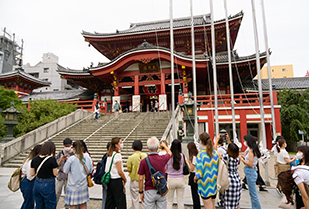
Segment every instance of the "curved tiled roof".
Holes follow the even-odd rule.
[[[61,101],[72,101],[80,99],[86,100],[88,99],[92,99],[93,95],[93,94],[86,90],[82,90],[78,89],[79,90],[70,90],[58,91],[40,92],[30,93],[32,94],[19,98],[23,101],[21,102],[28,102],[30,98],[33,100],[37,99],[37,100],[41,99],[46,100],[44,99],[49,99]]]
[[[143,43],[134,49],[125,52],[107,63],[101,63],[98,65],[94,67],[85,69],[83,71],[79,70],[73,70],[68,68],[66,69],[61,69],[63,70],[58,69],[58,72],[71,73],[76,74],[82,75],[80,74],[88,75],[90,74],[92,70],[97,70],[112,63],[114,63],[122,57],[126,56],[128,54],[140,51],[149,49],[150,50],[155,49],[153,50],[164,51],[170,53],[170,49],[169,48],[159,47],[149,43],[145,40]],[[232,56],[232,62],[247,61],[245,60],[255,59],[255,54],[247,56],[240,57],[237,53],[235,49],[234,51],[231,52]],[[216,60],[217,64],[222,64],[228,62],[228,53],[226,52],[216,53]],[[184,55],[180,53],[176,52],[174,52],[174,56],[179,57],[185,59],[192,59],[192,56]],[[211,58],[211,56],[205,56],[201,57],[195,57],[196,61],[209,61]],[[260,57],[264,57],[266,56],[266,52],[262,52],[264,53],[260,53]]]
[[[150,22],[138,23],[134,23],[130,24],[130,28],[122,31],[118,30],[117,29],[115,33],[100,33],[96,32],[92,33],[90,32],[82,31],[82,35],[85,36],[107,36],[125,34],[136,33],[141,32],[164,30],[170,29],[170,20],[168,19],[169,20],[154,21]],[[210,14],[205,14],[207,15],[202,15],[194,16],[193,18],[194,26],[200,26],[207,25],[211,24],[211,18]],[[173,29],[177,29],[185,27],[190,27],[191,25],[191,17],[185,17],[183,18],[179,18],[173,19]],[[229,20],[243,16],[243,12],[242,11],[232,16],[229,16]],[[223,19],[215,21],[215,23],[225,21],[225,19]]]
[[[309,87],[309,77],[294,77],[292,78],[275,78],[271,79],[272,83],[272,85],[276,88],[274,89],[281,90],[286,88],[293,89],[308,89]],[[245,91],[246,90],[258,90],[258,80],[254,79],[256,80],[248,81],[243,83]],[[261,80],[262,84],[262,90],[269,90],[269,80],[267,79],[263,79]]]
[[[0,79],[3,78],[11,77],[14,76],[18,76],[22,77],[31,81],[42,85],[45,86],[51,85],[51,83],[50,82],[39,79],[27,73],[22,70],[18,69],[15,70],[10,72],[0,74]]]

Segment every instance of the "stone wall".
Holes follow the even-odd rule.
[[[82,119],[93,114],[93,112],[79,109],[71,113],[56,120],[44,125],[30,132],[11,141],[6,143],[0,143],[0,165],[5,162],[11,158],[32,147],[47,140],[54,135],[58,133],[62,130],[75,123],[76,123]]]

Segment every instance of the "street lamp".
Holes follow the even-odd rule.
[[[15,107],[14,109],[14,101],[11,102],[11,107],[8,108],[3,111],[0,111],[3,117],[4,117],[4,122],[2,123],[8,127],[7,132],[7,136],[2,139],[1,138],[1,143],[5,143],[14,139],[16,138],[13,135],[13,129],[15,125],[18,125],[18,115],[22,113],[22,111],[18,111]]]

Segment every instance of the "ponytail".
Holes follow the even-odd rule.
[[[213,152],[213,144],[211,138],[210,140],[210,136],[207,132],[203,132],[199,137],[202,143],[202,144],[206,146],[207,153],[210,158],[212,158]]]
[[[278,153],[280,153],[280,149],[286,141],[285,139],[279,139],[277,143],[278,144],[276,148],[277,148]]]
[[[79,157],[82,161],[84,157],[83,154],[83,150],[82,143],[79,141],[75,141],[73,144],[73,148],[75,148],[75,152]]]

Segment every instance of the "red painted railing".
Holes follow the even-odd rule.
[[[257,93],[249,93],[245,94],[234,94],[234,105],[235,107],[240,106],[259,106],[259,94]],[[214,107],[215,102],[214,95],[205,95],[203,96],[197,96],[197,101],[199,102],[203,101],[203,107]],[[229,94],[225,94],[223,95],[219,95],[217,96],[218,100],[218,107],[230,107],[231,105],[231,95]],[[270,105],[270,97],[269,93],[263,93],[263,104],[266,105]]]

